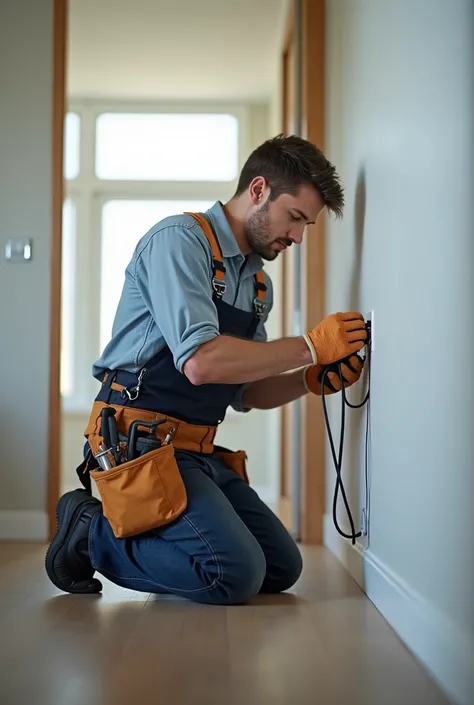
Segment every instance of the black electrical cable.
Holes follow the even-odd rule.
[[[333,500],[333,521],[337,531],[343,537],[351,540],[354,546],[356,539],[362,536],[362,531],[356,532],[354,522],[347,497],[342,478],[342,470],[344,443],[346,411],[346,405],[354,409],[361,408],[367,403],[365,443],[365,507],[367,513],[369,500],[368,481],[368,453],[370,418],[370,328],[368,328],[369,338],[366,348],[365,362],[367,363],[368,387],[364,400],[358,404],[353,404],[347,400],[341,363],[336,363],[325,368],[322,374],[321,385],[321,392],[324,415],[329,440],[337,477]],[[327,408],[325,390],[326,376],[331,372],[337,372],[341,383],[341,426],[339,444],[339,455],[336,454]],[[339,490],[340,490],[349,521],[351,530],[350,534],[343,531],[339,525],[337,518],[337,506]]]

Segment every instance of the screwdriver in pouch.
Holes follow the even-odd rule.
[[[105,444],[101,443],[99,447],[100,452],[94,456],[103,470],[110,470],[114,467],[109,458],[110,448],[106,448]]]

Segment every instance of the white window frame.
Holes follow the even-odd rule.
[[[101,210],[106,201],[119,199],[134,200],[227,200],[236,189],[239,172],[250,151],[251,138],[250,129],[250,106],[236,103],[196,102],[179,103],[175,102],[82,101],[70,100],[67,110],[80,116],[80,164],[78,178],[65,181],[64,200],[69,197],[74,201],[76,208],[76,278],[74,312],[75,355],[74,360],[75,381],[73,395],[62,398],[62,410],[67,415],[89,413],[100,384],[92,376],[92,364],[100,353],[100,302]],[[230,182],[216,181],[127,181],[98,179],[95,173],[95,124],[99,114],[112,112],[125,113],[200,113],[229,114],[237,117],[239,128],[239,148],[238,171],[236,179]]]

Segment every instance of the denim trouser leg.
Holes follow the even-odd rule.
[[[299,578],[302,571],[302,558],[296,543],[278,518],[258,496],[256,492],[239,478],[235,473],[225,468],[218,473],[217,484],[230,502],[233,508],[256,539],[264,553],[266,564],[265,577],[260,592],[267,593],[278,593],[286,590],[293,586]]]
[[[245,602],[260,591],[274,592],[286,589],[296,581],[301,571],[301,559],[297,547],[278,519],[260,500],[254,491],[233,472],[217,461],[207,462],[192,454],[177,452],[177,458],[188,496],[188,508],[175,522],[153,532],[124,539],[115,538],[107,521],[100,512],[93,519],[90,534],[90,555],[92,564],[97,571],[118,585],[134,590],[159,593],[167,592],[196,601],[211,604],[233,604]]]

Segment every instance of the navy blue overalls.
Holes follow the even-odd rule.
[[[89,538],[89,555],[94,568],[113,582],[129,589],[157,593],[169,593],[208,604],[232,604],[244,602],[259,592],[281,592],[295,583],[302,569],[301,556],[295,543],[281,522],[249,485],[214,453],[208,454],[176,449],[176,458],[187,493],[188,508],[173,522],[147,533],[125,538],[116,538],[106,518],[99,512],[93,517]],[[190,424],[213,426],[221,422],[238,389],[235,384],[217,384],[193,385],[184,374],[176,370],[171,351],[166,346],[136,374],[120,370],[110,372],[95,400],[106,404],[130,406],[170,416]],[[256,294],[253,311],[244,311],[221,300],[225,289],[223,257],[216,235],[202,215],[192,214],[201,225],[212,248],[214,269],[212,282],[220,333],[252,340],[265,307],[265,286],[261,270],[255,277]]]

